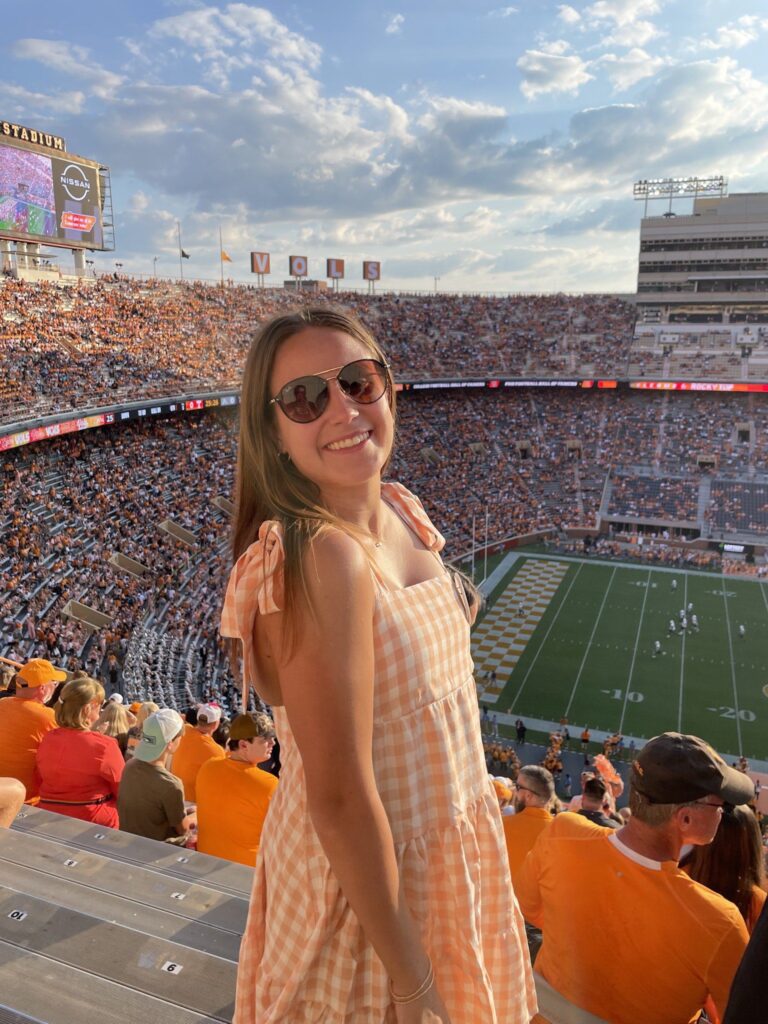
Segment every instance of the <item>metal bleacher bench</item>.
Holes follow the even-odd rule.
[[[9,830],[0,830],[0,1024],[200,1024],[232,1021],[238,945],[245,926],[253,870],[238,864],[25,806]]]

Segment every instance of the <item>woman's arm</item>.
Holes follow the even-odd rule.
[[[100,773],[110,791],[117,801],[120,781],[125,767],[125,762],[116,739],[104,736],[104,747],[101,758]]]
[[[391,829],[374,780],[372,757],[374,651],[373,638],[374,591],[369,564],[359,544],[341,533],[326,533],[316,540],[304,560],[312,611],[303,602],[297,609],[296,643],[289,659],[281,657],[282,613],[271,614],[263,620],[270,645],[275,654],[285,707],[302,758],[306,779],[309,813],[336,879],[368,938],[387,969],[395,991],[406,994],[418,988],[430,966],[416,926],[402,897]]]

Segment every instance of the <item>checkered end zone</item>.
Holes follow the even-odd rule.
[[[472,652],[479,695],[485,704],[495,702],[506,684],[521,654],[568,570],[568,563],[541,559],[529,559],[514,577],[472,636]],[[496,671],[496,685],[489,685],[483,677],[492,670]]]

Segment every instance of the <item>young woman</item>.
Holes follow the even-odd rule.
[[[225,600],[221,633],[242,640],[244,678],[273,709],[283,762],[281,779],[264,824],[249,918],[241,952],[235,1020],[238,1024],[310,1024],[523,1024],[532,1015],[535,1002],[522,920],[512,894],[497,799],[485,771],[469,647],[468,607],[463,590],[444,569],[438,553],[444,542],[415,497],[399,484],[381,484],[393,444],[395,394],[385,357],[363,325],[339,311],[322,308],[277,317],[262,328],[250,348],[243,379],[233,569]]]
[[[756,815],[751,807],[726,805],[719,827],[712,842],[706,846],[696,846],[681,866],[695,880],[722,895],[738,907],[751,935],[766,900],[766,876],[761,832]]]

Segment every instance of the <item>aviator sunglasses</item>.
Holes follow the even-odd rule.
[[[361,405],[373,404],[381,398],[389,388],[388,365],[378,360],[365,358],[353,361],[340,368],[334,376],[309,375],[294,379],[282,387],[277,395],[270,400],[269,405],[277,404],[289,419],[298,423],[309,423],[320,417],[328,406],[330,384],[335,380],[343,394]]]

